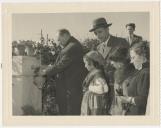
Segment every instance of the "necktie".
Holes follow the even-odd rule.
[[[106,51],[107,47],[105,43],[103,43],[102,48],[102,54],[105,59],[106,56]]]

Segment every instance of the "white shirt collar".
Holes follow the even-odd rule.
[[[107,45],[109,40],[111,36],[109,34],[109,36],[105,42],[102,43]]]
[[[133,38],[134,36],[134,34],[128,36],[129,38]]]

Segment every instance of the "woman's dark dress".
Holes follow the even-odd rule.
[[[126,80],[123,85],[123,95],[131,97],[134,97],[134,100],[135,104],[131,104],[127,105],[125,115],[145,115],[146,110],[147,100],[148,97],[150,84],[149,63],[147,62],[142,65],[142,69],[137,71],[133,76],[133,77]]]

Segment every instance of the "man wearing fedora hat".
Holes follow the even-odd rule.
[[[97,51],[100,52],[106,61],[105,71],[106,75],[107,79],[108,77],[110,87],[111,89],[109,96],[109,108],[112,101],[113,93],[113,88],[114,78],[113,73],[114,75],[114,69],[110,63],[110,59],[109,58],[111,54],[119,48],[122,47],[129,48],[129,44],[128,43],[125,39],[118,37],[112,36],[109,32],[109,28],[112,24],[113,23],[108,23],[105,18],[101,17],[102,18],[98,18],[93,21],[93,25],[92,29],[89,30],[89,32],[94,32],[95,35],[100,42],[100,43],[97,47]]]
[[[128,48],[129,46],[129,45],[125,39],[118,37],[112,36],[109,32],[109,28],[112,24],[113,23],[108,23],[105,18],[98,18],[93,21],[93,28],[88,31],[90,32],[94,32],[95,36],[97,37],[100,42],[100,45],[98,45],[97,50],[102,54],[105,59],[108,59],[109,54],[111,54],[116,48],[117,47],[124,47]]]

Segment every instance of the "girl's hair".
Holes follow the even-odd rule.
[[[98,64],[100,63],[91,58],[86,55],[82,58],[85,58],[88,62],[93,64],[94,67],[98,69],[103,69],[101,68],[105,66]]]
[[[101,70],[101,72],[104,74],[101,74],[105,76],[106,79],[105,71],[104,67],[105,67],[106,62],[102,55],[97,51],[91,50],[93,51],[88,52],[84,57],[84,59],[86,59],[88,63],[92,63],[95,68]],[[107,78],[106,81],[108,82]]]
[[[146,41],[142,41],[140,42],[139,42],[133,45],[130,49],[131,50],[132,50],[137,54],[141,56],[147,57],[146,58],[148,61],[150,57],[150,50],[148,44],[148,42]]]
[[[95,68],[101,70],[103,74],[103,75],[106,79],[106,81],[108,84],[109,80],[107,80],[105,72],[104,65],[100,65],[99,62],[96,61],[86,55],[82,58],[86,59],[89,63],[92,63]]]

